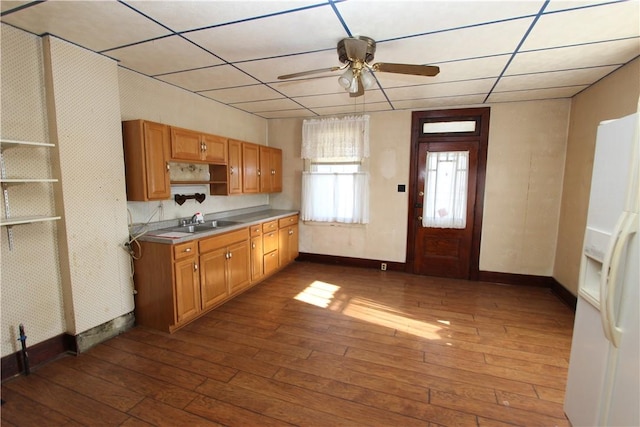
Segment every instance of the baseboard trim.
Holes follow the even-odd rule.
[[[62,334],[33,345],[26,341],[30,369],[36,368],[40,365],[55,359],[65,354],[77,354],[83,352],[96,345],[126,331],[134,326],[135,322],[134,312],[123,315],[76,335]],[[2,381],[24,372],[22,353],[19,351],[3,357],[0,361],[1,377]]]
[[[331,255],[304,253],[300,253],[296,260],[296,261],[320,263],[323,264],[342,265],[347,266],[363,268],[381,269],[381,264],[386,262],[388,270],[405,272],[405,263],[358,258],[335,256]]]
[[[78,352],[75,343],[75,339],[72,335],[66,334],[59,335],[33,345],[29,345],[28,340],[26,342],[30,369],[54,359],[64,354]],[[0,362],[1,376],[2,381],[24,372],[25,368],[23,363],[21,350],[1,358]]]
[[[553,293],[571,309],[575,312],[577,304],[577,297],[569,291],[561,284],[554,278],[551,278],[552,283],[551,284],[551,289]]]
[[[479,281],[516,285],[533,286],[550,288],[553,278],[546,276],[541,276],[520,274],[485,271],[479,271]]]
[[[521,286],[532,286],[548,288],[563,302],[570,308],[575,311],[577,300],[570,292],[557,281],[553,277],[499,272],[484,271],[479,271],[478,281],[480,281]],[[295,261],[309,262],[365,268],[379,269],[382,262],[387,263],[387,270],[406,272],[406,263],[347,257],[320,254],[300,253]]]

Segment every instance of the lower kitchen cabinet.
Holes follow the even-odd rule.
[[[262,225],[258,224],[250,227],[251,245],[251,281],[254,282],[261,280],[264,274],[263,257],[264,252],[263,247]]]
[[[274,220],[229,232],[173,245],[146,241],[140,241],[139,251],[134,262],[135,273],[134,280],[136,290],[135,301],[136,324],[168,332],[173,332],[207,312],[232,298],[286,265],[297,257],[297,215],[279,220]],[[282,252],[287,256],[281,257]]]
[[[293,215],[279,220],[279,265],[283,266],[295,260],[299,254],[298,220],[298,215]]]

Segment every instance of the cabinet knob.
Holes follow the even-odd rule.
[[[287,234],[292,235],[294,234],[293,230],[289,230],[289,233]]]
[[[166,164],[166,170],[169,171],[170,169],[170,165],[168,161]]]
[[[258,168],[257,173],[258,174],[256,175],[261,176],[261,172]]]
[[[192,249],[191,248],[187,248],[183,251],[186,252],[191,252]]]
[[[231,259],[233,254],[230,252],[229,252],[228,256],[229,254],[229,259]]]
[[[252,243],[252,249],[255,249],[256,248],[256,244],[254,243]]]
[[[421,191],[417,194],[421,197],[425,196],[424,195],[424,192],[422,191]]]
[[[276,171],[272,169],[271,172],[272,175],[275,175],[276,173]]]
[[[230,167],[230,173],[229,171],[230,175],[232,175],[234,174],[234,167]]]
[[[418,216],[417,220],[418,219],[420,221],[422,221],[423,217],[422,216]]]
[[[197,271],[198,269],[198,264],[194,263],[194,271]]]

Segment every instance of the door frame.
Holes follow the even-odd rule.
[[[407,234],[405,272],[415,273],[414,266],[415,251],[414,244],[417,233],[418,223],[415,219],[414,211],[416,203],[418,203],[417,178],[419,167],[419,143],[430,141],[437,138],[440,142],[453,142],[473,140],[479,140],[476,190],[475,197],[475,206],[473,218],[473,231],[471,244],[468,280],[479,281],[479,261],[483,214],[489,129],[490,107],[474,108],[422,111],[412,111],[411,139],[410,166],[408,204],[408,227]],[[477,122],[476,131],[468,133],[433,134],[423,137],[421,129],[422,123],[432,121],[458,121],[460,120],[473,120]]]

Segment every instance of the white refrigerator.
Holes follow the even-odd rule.
[[[640,426],[640,265],[638,216],[640,200],[639,170],[640,134],[640,114],[636,113],[619,119],[602,122],[598,128],[588,213],[581,264],[578,296],[564,407],[564,411],[573,426]]]

